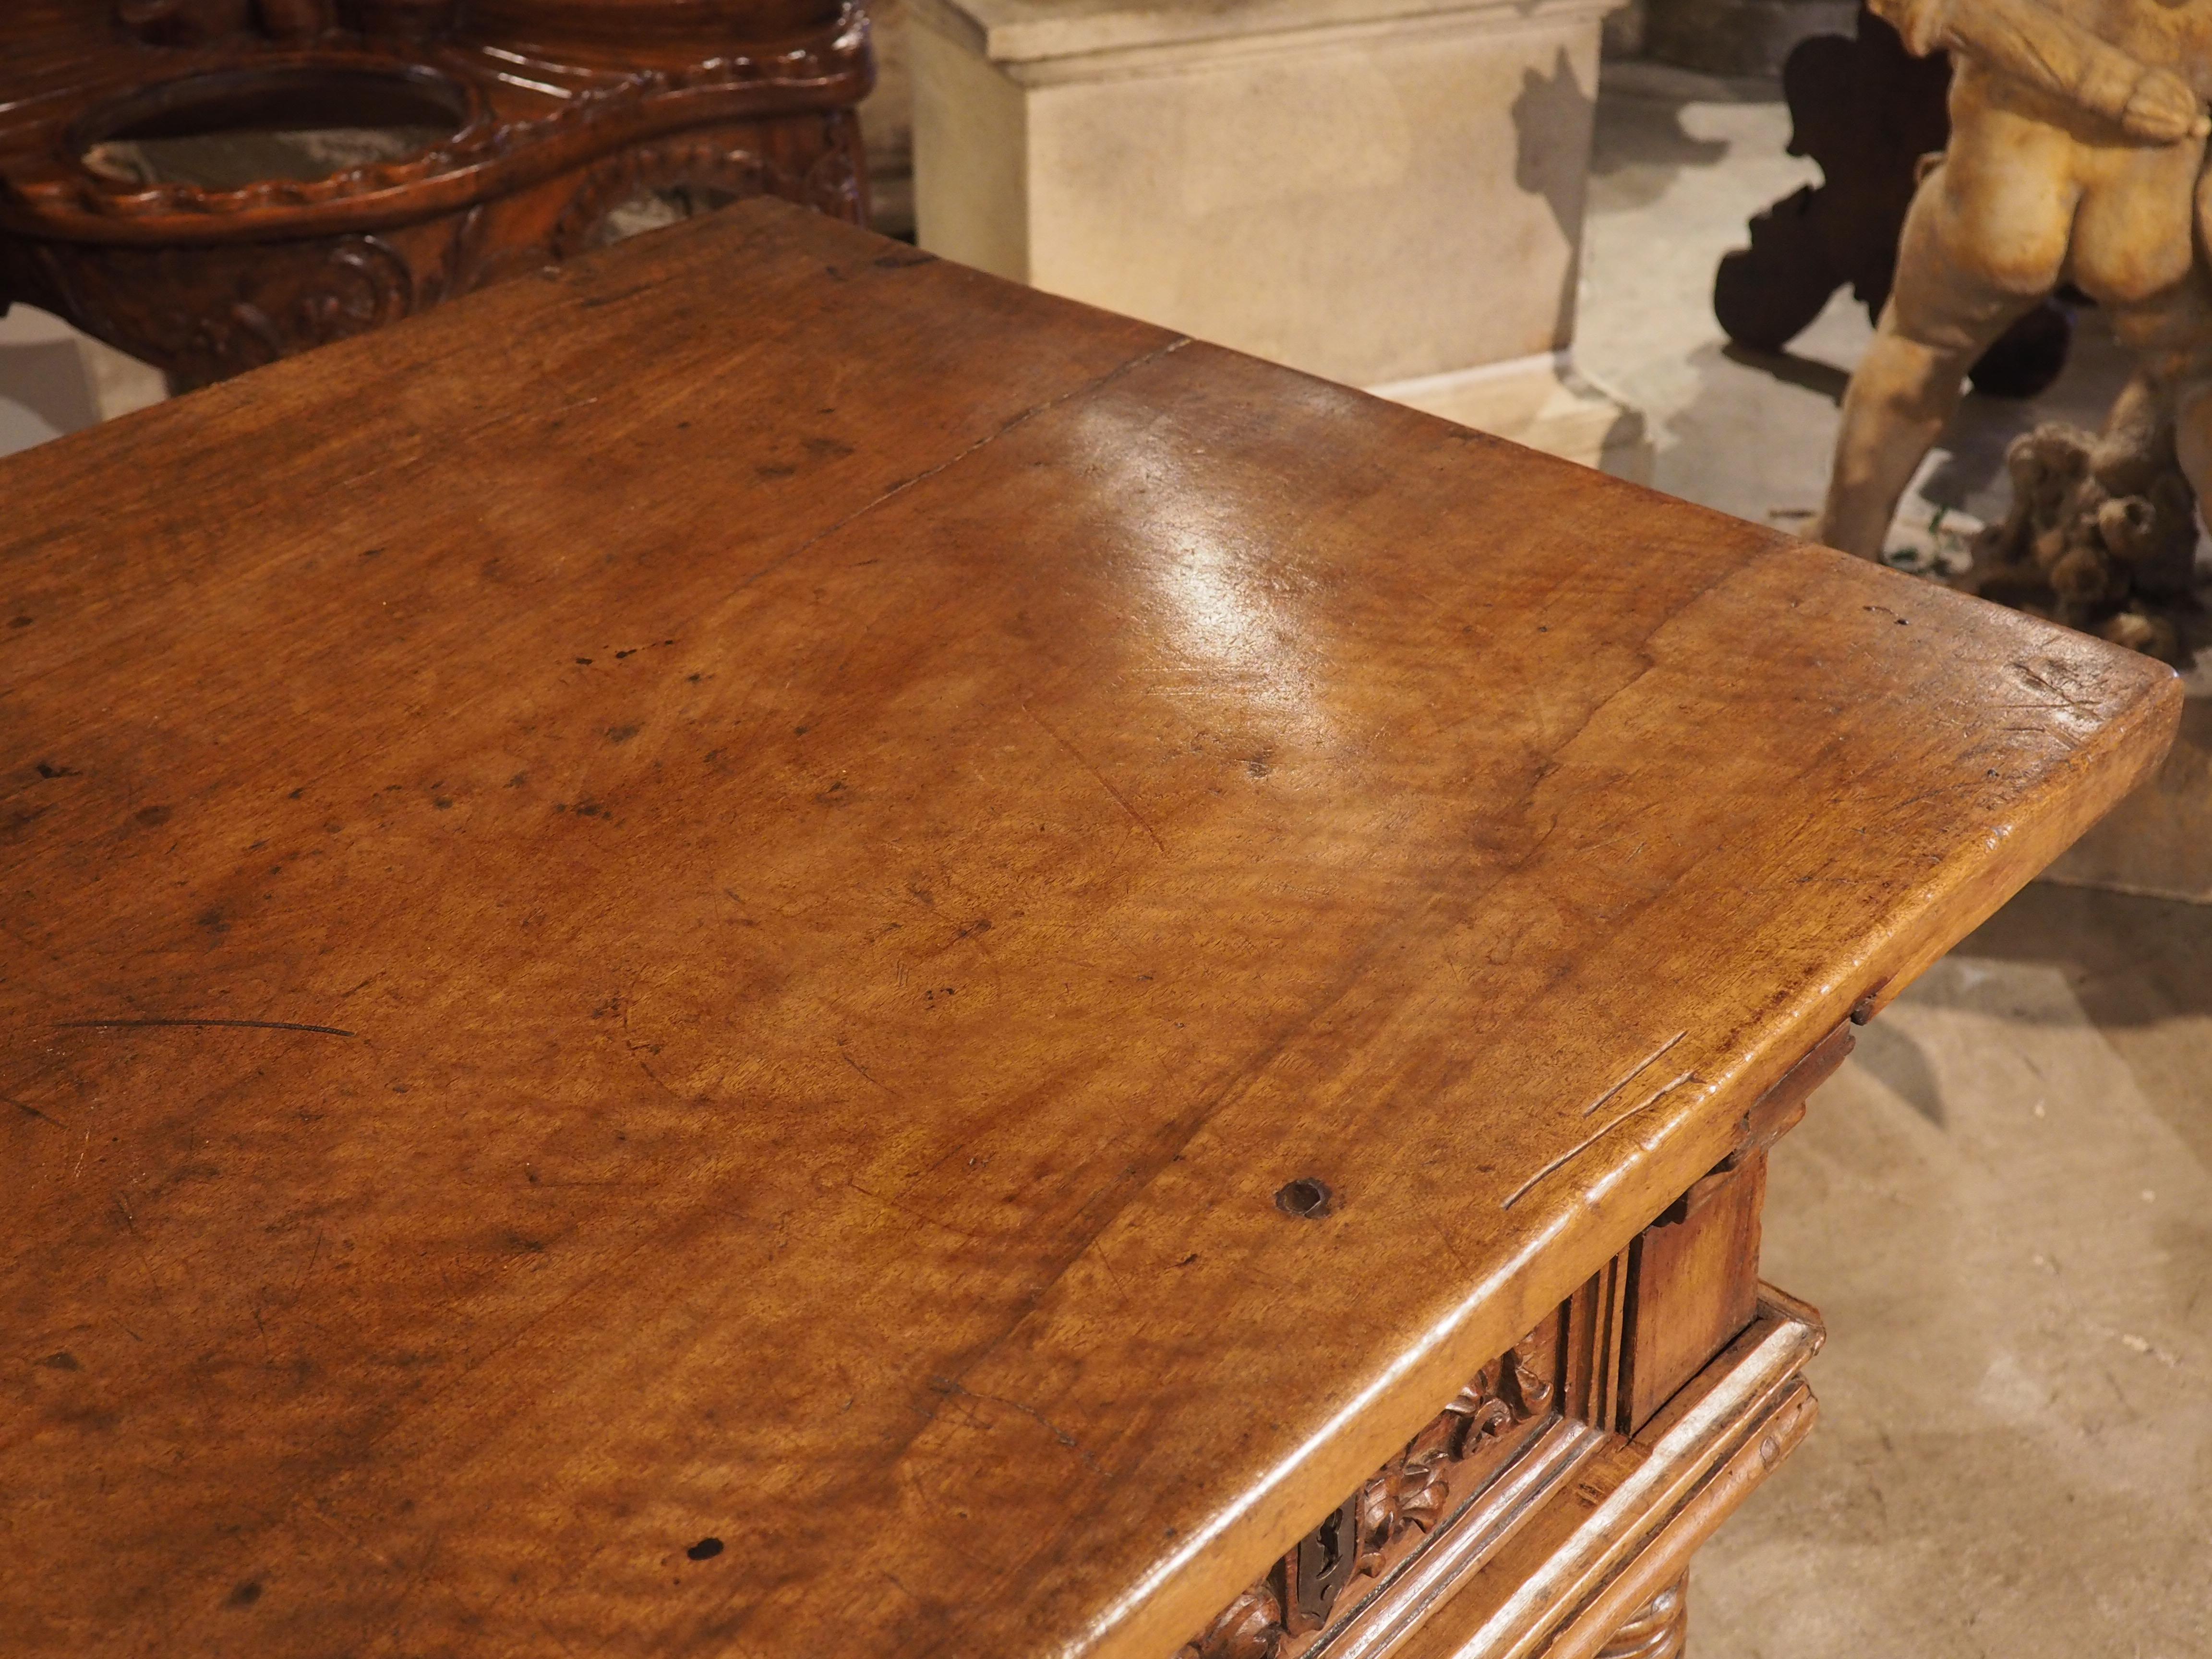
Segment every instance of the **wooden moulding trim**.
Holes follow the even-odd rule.
[[[1714,1472],[1748,1444],[1758,1476],[1764,1474],[1769,1460],[1761,1459],[1765,1420],[1821,1343],[1821,1328],[1766,1304],[1747,1343],[1741,1343],[1685,1392],[1686,1407],[1654,1441],[1644,1462],[1595,1509],[1538,1572],[1522,1583],[1455,1650],[1458,1659],[1520,1659],[1540,1651],[1567,1617],[1592,1604],[1634,1555],[1666,1528]],[[1734,1501],[1728,1493],[1747,1492],[1756,1478],[1728,1486],[1715,1496],[1714,1525]]]
[[[1571,1419],[1553,1425],[1483,1496],[1474,1509],[1454,1522],[1434,1543],[1413,1558],[1403,1572],[1340,1635],[1318,1646],[1310,1659],[1377,1659],[1407,1638],[1513,1534],[1609,1438],[1601,1430]]]
[[[1800,1379],[1766,1414],[1759,1419],[1718,1471],[1681,1506],[1653,1540],[1582,1607],[1541,1655],[1540,1659],[1591,1659],[1638,1608],[1686,1571],[1696,1550],[1809,1432],[1818,1416],[1818,1403],[1808,1384]]]

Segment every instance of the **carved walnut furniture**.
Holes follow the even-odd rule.
[[[11,1552],[0,1610],[15,1654],[419,1652],[1198,1659],[1650,1659],[1680,1652],[1690,1553],[1808,1430],[1818,1317],[1757,1276],[1766,1156],[1864,1021],[2148,771],[2179,708],[2171,672],[2140,656],[1282,369],[988,277],[765,201],[629,242],[6,462],[0,1071]],[[733,286],[756,296],[744,331],[700,325]]]
[[[854,108],[873,79],[860,0],[12,0],[0,20],[0,301],[35,303],[165,372],[180,390],[391,321],[606,240],[616,210],[656,191],[704,205],[769,192],[858,223],[865,216],[865,177]],[[232,187],[121,175],[98,164],[102,143],[301,127],[399,128],[439,135],[423,149],[305,179],[269,178]]]

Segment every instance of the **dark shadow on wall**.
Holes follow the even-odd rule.
[[[1581,86],[1565,50],[1560,48],[1549,78],[1524,70],[1522,92],[1511,108],[1516,132],[1516,184],[1522,191],[1543,197],[1562,233],[1571,240],[1580,234],[1586,167],[1594,121],[1595,102],[1593,94]]]
[[[1583,88],[1565,50],[1560,48],[1549,77],[1531,70],[1523,71],[1522,92],[1511,107],[1516,137],[1515,182],[1522,191],[1541,197],[1563,236],[1571,246],[1579,249],[1595,103],[1594,90]],[[1556,312],[1555,343],[1562,345],[1571,337],[1579,258],[1569,259]]]
[[[1605,210],[1620,210],[1644,205],[1662,197],[1676,174],[1686,168],[1718,166],[1731,149],[1727,140],[1695,138],[1681,125],[1684,100],[1632,95],[1608,95],[1601,100],[1595,120],[1590,166],[1594,204]]]

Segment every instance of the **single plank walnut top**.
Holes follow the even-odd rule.
[[[2149,660],[1344,390],[993,280],[793,210],[748,204],[24,455],[0,468],[0,1623],[9,1654],[1167,1656],[1489,1361],[1726,1152],[1747,1105],[1856,1005],[1878,1006],[2024,881],[2155,763],[2179,708],[2172,676]],[[1334,1194],[1316,1218],[1278,1207],[1278,1189],[1310,1178]]]

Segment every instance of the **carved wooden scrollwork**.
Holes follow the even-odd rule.
[[[1200,1635],[1177,1652],[1176,1659],[1273,1659],[1285,1634],[1282,1608],[1272,1583],[1264,1579],[1239,1595]]]
[[[684,193],[697,199],[684,208],[685,214],[770,191],[776,183],[769,163],[757,153],[707,143],[686,143],[644,147],[620,153],[587,172],[557,221],[550,243],[556,258],[565,258],[617,239],[613,222],[617,210],[641,198]]]
[[[307,348],[381,327],[412,313],[422,296],[408,260],[381,237],[349,235],[257,251],[252,260],[236,260],[220,301],[209,304],[205,289],[211,273],[204,258],[185,261],[177,250],[41,248],[47,284],[64,295],[69,310],[102,337],[166,369],[179,389],[208,384]]]
[[[656,198],[669,204],[668,217],[683,217],[760,194],[774,194],[854,223],[862,218],[857,121],[844,111],[823,117],[819,153],[805,157],[804,169],[787,164],[774,152],[706,141],[638,147],[611,157],[588,171],[562,212],[550,240],[550,252],[563,259],[615,240],[627,228],[618,220],[623,209]]]
[[[275,41],[292,43],[314,40],[341,27],[374,34],[388,33],[419,38],[449,26],[459,9],[457,0],[118,0],[114,15],[122,27],[142,40],[158,46],[194,46],[249,32]]]
[[[1285,1641],[1323,1628],[1352,1583],[1382,1573],[1391,1550],[1413,1533],[1426,1534],[1445,1518],[1451,1507],[1453,1475],[1504,1432],[1546,1412],[1556,1389],[1529,1358],[1539,1340],[1534,1333],[1484,1369],[1397,1455],[1275,1565],[1267,1577],[1240,1595],[1176,1659],[1273,1659]]]
[[[855,106],[874,78],[864,0],[810,0],[804,16],[691,0],[571,0],[550,45],[538,34],[541,0],[82,0],[15,16],[0,3],[0,105],[23,116],[0,131],[0,296],[46,307],[190,388],[402,317],[611,240],[611,219],[627,203],[647,200],[627,229],[766,192],[857,223],[866,217],[865,166]],[[196,170],[192,158],[240,132],[289,135],[258,171]],[[331,150],[329,128],[380,135],[384,143]],[[26,92],[9,79],[19,62],[36,70]]]
[[[839,111],[824,118],[823,149],[807,170],[797,199],[823,214],[855,223],[864,222],[863,179],[857,118]]]
[[[121,27],[151,45],[188,46],[219,40],[257,25],[273,37],[289,38],[297,8],[276,1],[273,20],[254,0],[119,0],[115,11]],[[327,0],[324,0],[319,9],[327,14]],[[324,15],[321,27],[329,27],[330,17]]]
[[[730,52],[689,64],[592,73],[556,103],[503,116],[480,80],[450,78],[457,59],[443,56],[434,80],[460,107],[452,135],[413,155],[337,170],[319,179],[267,180],[230,190],[167,180],[123,189],[77,165],[56,166],[42,149],[0,155],[0,177],[28,204],[57,218],[150,222],[177,215],[218,220],[283,211],[296,215],[343,215],[357,199],[403,190],[450,191],[457,175],[470,174],[472,193],[507,192],[538,182],[568,154],[591,145],[592,133],[632,131],[678,121],[695,127],[734,118],[790,128],[773,192],[857,222],[860,149],[855,105],[871,81],[867,21],[857,0],[848,0],[836,23],[795,42],[750,53]],[[379,52],[331,46],[317,52],[325,69],[389,76],[404,64]],[[545,66],[538,72],[575,81],[586,72]],[[789,107],[801,100],[837,106],[800,112]],[[659,149],[665,140],[623,147]],[[836,207],[851,195],[852,211]]]

